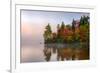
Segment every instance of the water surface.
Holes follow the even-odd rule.
[[[85,43],[80,43],[82,44],[78,43],[64,44],[58,44],[54,43],[50,44],[44,44],[40,43],[39,45],[27,45],[22,47],[21,50],[21,63],[35,62],[39,62],[54,61],[62,61],[77,60],[88,60],[89,58],[89,48],[87,44]]]

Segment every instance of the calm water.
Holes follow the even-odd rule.
[[[89,48],[87,44],[85,43],[80,44],[80,43],[65,44],[44,44],[40,43],[40,45],[31,45],[23,46],[21,49],[21,63],[25,63],[26,61],[26,63],[31,62],[39,62],[54,61],[60,61],[75,60],[88,60],[89,58]]]

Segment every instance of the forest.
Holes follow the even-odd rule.
[[[66,24],[62,21],[59,25],[58,23],[56,27],[57,27],[57,28],[56,32],[53,32],[52,29],[51,24],[49,23],[45,26],[45,30],[43,35],[44,37],[44,42],[45,44],[52,43],[68,43],[83,42],[87,42],[88,44],[89,40],[89,23],[90,25],[89,20],[90,20],[89,16],[82,15],[84,16],[80,16],[82,17],[78,20],[75,20],[74,17],[71,24]]]

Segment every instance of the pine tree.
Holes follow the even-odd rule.
[[[62,21],[61,25],[61,29],[64,29],[65,27],[65,25],[63,21]]]
[[[46,29],[44,33],[44,36],[45,42],[50,42],[52,38],[52,32],[50,24],[48,22],[48,25],[44,28]]]
[[[73,18],[72,25],[72,29],[74,33],[75,30],[75,20]]]

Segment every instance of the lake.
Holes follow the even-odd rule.
[[[89,45],[86,44],[88,43],[77,43],[63,44],[57,43],[47,44],[39,43],[39,45],[34,44],[30,45],[26,45],[21,47],[21,56],[20,54],[21,58],[21,63],[25,63],[38,62],[43,62],[58,61],[67,61],[74,60],[72,61],[77,60],[89,60]]]

